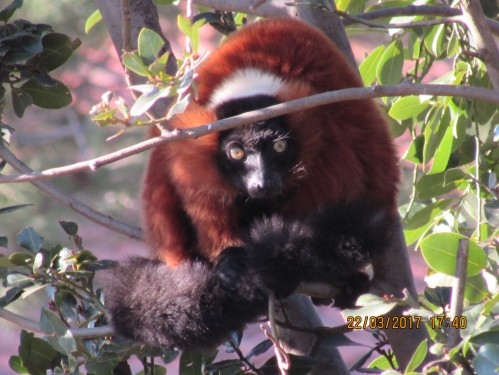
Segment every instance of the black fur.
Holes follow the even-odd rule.
[[[217,271],[226,279],[228,284],[239,286],[238,275],[244,275],[244,280],[249,280],[258,288],[274,292],[278,298],[286,297],[293,293],[301,282],[320,282],[329,284],[342,291],[335,298],[335,306],[342,308],[353,306],[357,297],[369,290],[370,282],[368,275],[361,270],[370,263],[372,254],[380,253],[390,240],[392,224],[388,213],[364,203],[348,205],[332,205],[307,218],[288,220],[276,215],[256,222],[251,230],[247,244],[242,248],[230,248],[224,251],[220,257],[223,261],[223,267],[217,264]],[[241,265],[244,265],[248,274],[243,273]]]
[[[176,268],[171,268],[159,261],[142,258],[132,258],[127,262],[113,269],[106,290],[106,305],[112,317],[112,323],[116,331],[125,337],[154,346],[170,348],[191,348],[204,349],[213,347],[222,342],[230,332],[242,329],[246,323],[256,320],[258,316],[265,313],[267,300],[265,295],[247,281],[242,282],[242,287],[234,290],[225,288],[221,280],[208,263],[201,261],[186,262]],[[251,290],[243,290],[248,284]]]
[[[223,250],[214,267],[203,261],[188,261],[175,268],[171,268],[159,261],[136,258],[114,269],[106,290],[106,304],[113,318],[112,322],[117,332],[134,340],[156,346],[205,349],[221,343],[233,331],[243,329],[246,324],[255,320],[266,313],[268,291],[274,292],[279,299],[292,294],[301,282],[322,282],[331,284],[342,291],[335,299],[335,305],[339,307],[352,306],[358,296],[369,290],[369,278],[359,270],[370,262],[371,254],[381,251],[391,236],[387,231],[392,227],[387,214],[365,204],[331,206],[309,217],[287,220],[277,215],[258,220],[252,227],[247,244],[243,247],[234,247]]]

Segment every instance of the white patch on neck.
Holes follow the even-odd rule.
[[[255,68],[247,68],[236,71],[218,86],[211,95],[208,107],[212,109],[223,103],[231,100],[250,97],[258,95],[263,95],[276,96],[278,92],[282,89],[284,83],[282,79],[270,73],[265,72]]]

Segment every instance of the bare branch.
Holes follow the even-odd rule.
[[[441,6],[417,5],[407,5],[409,6],[380,9],[369,12],[355,15],[354,18],[343,20],[344,27],[359,22],[358,19],[367,20],[374,20],[384,18],[403,16],[435,16],[451,18],[457,16],[461,16],[462,12],[458,9],[449,7]],[[486,21],[487,25],[494,34],[499,35],[499,23],[491,19],[487,18]]]
[[[31,181],[31,183],[58,201],[68,206],[83,216],[107,228],[118,232],[134,239],[143,240],[143,235],[141,229],[118,220],[110,216],[101,213],[84,204],[73,197],[65,193],[46,181]],[[25,164],[20,160],[5,146],[3,142],[0,142],[0,157],[19,172],[26,174],[30,174],[34,172]]]
[[[263,17],[280,17],[291,16],[295,10],[293,6],[287,5],[286,1],[278,0],[268,0],[261,2],[254,0],[193,0],[193,3],[205,6],[222,11],[237,12],[243,11],[251,14]]]
[[[29,331],[40,334],[46,333],[40,328],[40,323],[37,321],[29,319],[14,313],[3,308],[0,308],[0,318],[1,318],[22,328]],[[68,329],[68,333],[70,333],[73,337],[82,339],[85,338],[93,338],[110,336],[114,336],[114,329],[110,326],[101,326],[103,327],[87,328],[72,328]]]
[[[477,87],[431,84],[418,84],[404,83],[396,85],[376,86],[364,88],[352,88],[328,92],[294,100],[258,110],[252,111],[236,116],[194,128],[183,130],[164,131],[162,135],[112,153],[97,158],[67,166],[49,169],[39,172],[30,171],[15,175],[0,175],[0,183],[16,183],[36,181],[88,170],[94,171],[100,167],[149,149],[159,145],[187,138],[194,138],[240,126],[250,123],[322,105],[350,100],[359,100],[379,97],[394,96],[417,95],[451,96],[484,101],[499,104],[499,93],[493,90]]]
[[[369,20],[363,18],[365,17],[351,15],[345,12],[337,11],[338,14],[348,20],[370,27],[374,28],[391,29],[401,29],[421,27],[425,27],[448,23],[458,22],[462,22],[461,18],[460,16],[446,17],[430,20],[417,22],[397,23],[384,23],[376,22]]]
[[[39,333],[43,333],[43,331],[41,330],[39,322],[32,320],[16,314],[12,312],[0,307],[0,318],[5,320],[27,330],[32,332]]]
[[[497,90],[499,90],[499,51],[491,34],[489,31],[479,0],[460,0],[461,7],[463,12],[463,19],[473,37],[480,59],[485,63],[490,80],[493,86]]]

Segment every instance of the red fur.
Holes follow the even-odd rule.
[[[291,135],[298,141],[299,156],[304,172],[288,182],[282,214],[289,215],[309,213],[330,202],[353,201],[358,198],[368,199],[396,212],[396,194],[399,175],[396,156],[385,120],[372,100],[358,100],[326,105],[286,116]],[[170,265],[175,265],[197,253],[212,260],[226,247],[240,244],[242,233],[236,224],[238,213],[233,202],[237,193],[220,175],[213,160],[218,140],[217,133],[196,139],[190,139],[161,146],[153,150],[144,182],[144,216],[149,239],[158,256]],[[231,37],[200,66],[196,80],[196,101],[190,105],[184,113],[176,116],[169,125],[178,128],[191,128],[217,119],[206,107],[215,88],[236,70],[244,68],[256,68],[280,77],[286,83],[277,96],[278,100],[285,101],[317,93],[351,87],[361,87],[361,81],[332,42],[319,31],[298,21],[287,19],[276,19],[258,22],[245,27]],[[187,214],[196,228],[195,241],[182,220]]]

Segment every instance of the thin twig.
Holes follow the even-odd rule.
[[[345,12],[340,11],[336,11],[339,15],[351,21],[370,27],[374,28],[393,29],[400,29],[422,27],[426,27],[449,23],[462,22],[461,17],[457,16],[445,17],[432,20],[422,21],[417,22],[397,23],[387,23],[375,22],[356,15],[352,15]]]

